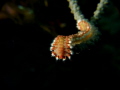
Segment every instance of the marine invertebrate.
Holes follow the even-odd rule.
[[[79,29],[78,33],[66,36],[59,35],[54,39],[52,44],[51,45],[50,49],[52,52],[52,56],[56,57],[56,60],[62,59],[64,61],[66,58],[67,57],[70,59],[71,54],[73,54],[72,49],[71,51],[72,47],[73,47],[77,44],[80,44],[92,39],[93,41],[98,34],[99,33],[97,29],[94,24],[94,23],[100,16],[100,11],[103,10],[104,5],[109,1],[105,0],[100,0],[100,2],[97,7],[96,11],[95,11],[93,16],[91,20],[89,22],[88,20],[84,18],[84,16],[79,9],[79,6],[77,4],[77,0],[68,0],[70,9],[71,9],[71,12],[74,16],[74,18],[76,21],[78,31]]]
[[[70,60],[70,54],[72,54],[72,51],[70,49],[72,48],[70,44],[71,42],[70,38],[68,37],[70,36],[64,36],[60,35],[56,37],[52,44],[51,48],[50,49],[52,52],[52,56],[56,56],[56,60],[61,59],[65,60],[67,56]]]

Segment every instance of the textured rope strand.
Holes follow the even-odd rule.
[[[97,4],[97,7],[95,11],[94,10],[94,14],[92,18],[91,17],[91,22],[94,22],[100,18],[100,14],[102,13],[104,8],[108,2],[108,0],[100,0],[100,3]]]
[[[84,19],[84,16],[80,10],[80,8],[77,4],[77,0],[67,0],[69,3],[69,8],[71,9],[71,13],[74,15],[74,18],[76,21]]]

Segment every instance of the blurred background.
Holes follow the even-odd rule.
[[[51,57],[51,53],[49,49],[52,42],[54,38],[58,35],[69,35],[77,33],[78,31],[76,27],[76,22],[73,17],[68,6],[67,0],[1,0],[0,3],[0,50],[1,54],[0,65],[1,66],[0,71],[0,79],[1,83],[0,86],[0,90],[9,89],[13,90],[26,89],[31,89],[31,88],[35,90],[43,88],[57,88],[55,89],[67,87],[65,88],[79,88],[82,90],[101,89],[105,86],[107,89],[113,87],[113,83],[117,83],[113,90],[117,90],[119,83],[120,73],[120,31],[120,9],[119,4],[117,0],[108,0],[110,1],[105,7],[103,12],[101,12],[100,19],[97,20],[95,24],[101,34],[99,36],[99,40],[89,44],[76,45],[73,49],[74,54],[72,55],[71,60],[67,60],[64,62],[60,61],[56,61],[54,57]],[[96,9],[96,7],[100,0],[78,0],[78,5],[80,5],[80,8],[85,17],[90,20],[93,15],[93,13]]]

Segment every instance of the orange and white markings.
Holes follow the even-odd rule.
[[[78,33],[66,36],[60,35],[59,35],[54,39],[52,44],[51,45],[50,50],[52,53],[51,55],[56,58],[56,60],[62,59],[64,62],[67,58],[70,59],[71,59],[71,56],[73,53],[71,49],[74,48],[72,47],[78,44],[80,44],[88,40],[94,35],[93,32],[94,34],[93,30],[93,26],[86,20],[78,20],[77,25],[78,29],[79,29]]]
[[[62,59],[63,61],[67,59],[66,58],[67,56],[70,60],[71,57],[70,57],[72,53],[73,52],[69,49],[73,46],[69,45],[71,44],[71,42],[68,36],[64,36],[60,35],[56,37],[51,45],[50,50],[51,52],[52,50],[52,56],[56,57],[56,60]]]
[[[77,28],[81,31],[85,31],[86,32],[90,30],[90,25],[87,21],[83,20],[78,20],[77,24]]]

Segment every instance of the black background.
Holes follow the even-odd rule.
[[[31,88],[35,90],[43,88],[57,88],[55,89],[62,88],[79,88],[82,90],[104,89],[104,86],[108,89],[112,87],[117,90],[119,83],[120,73],[120,45],[119,41],[120,37],[120,8],[117,0],[111,1],[105,6],[103,13],[101,13],[100,18],[96,23],[96,25],[101,34],[99,37],[99,40],[95,41],[94,44],[78,45],[73,48],[74,53],[71,57],[71,60],[66,60],[65,62],[61,61],[56,61],[54,57],[51,57],[51,53],[49,49],[52,41],[56,36],[55,34],[53,35],[39,26],[42,25],[50,26],[56,29],[50,32],[55,32],[59,35],[68,35],[72,34],[77,33],[76,22],[73,17],[74,16],[70,13],[70,9],[68,8],[68,4],[67,0],[48,0],[48,8],[44,4],[44,0],[37,0],[34,5],[35,21],[34,23],[25,23],[21,25],[17,24],[9,18],[3,19],[0,20],[0,53],[1,51],[0,60],[0,72],[1,80],[2,84],[0,86],[1,90],[6,89],[16,90],[23,89],[31,89]],[[89,19],[92,17],[97,5],[99,2],[99,0],[78,0],[78,5],[82,8],[80,8],[82,12],[85,16],[85,18]],[[65,23],[66,27],[62,28],[61,29],[57,21],[60,21],[60,23]],[[1,8],[7,1],[1,1]],[[15,0],[17,5],[22,0]]]

